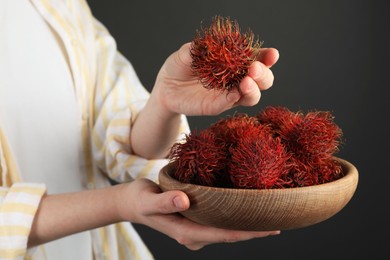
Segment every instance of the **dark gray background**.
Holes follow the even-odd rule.
[[[358,168],[360,180],[355,195],[347,206],[331,219],[313,226],[297,230],[285,231],[279,236],[236,243],[212,245],[195,252],[188,250],[170,238],[144,226],[136,226],[157,259],[350,259],[367,256],[371,259],[382,259],[390,254],[386,249],[389,233],[389,198],[388,191],[390,175],[387,165],[389,158],[389,109],[388,105],[389,71],[388,61],[390,57],[389,53],[390,13],[389,2],[385,0],[357,1],[315,1],[305,0],[287,1],[246,0],[146,1],[90,1],[90,5],[96,17],[106,25],[117,41],[119,50],[132,62],[141,80],[148,89],[152,88],[158,70],[168,55],[180,47],[183,43],[191,41],[202,20],[207,24],[211,17],[218,14],[237,19],[242,29],[251,28],[264,42],[264,47],[276,47],[280,52],[280,59],[273,69],[275,77],[274,86],[263,93],[260,103],[254,107],[235,109],[216,117],[189,117],[191,128],[204,128],[224,115],[238,111],[253,114],[268,105],[282,105],[294,110],[327,110],[332,112],[338,125],[343,129],[345,141],[338,156],[351,162]]]

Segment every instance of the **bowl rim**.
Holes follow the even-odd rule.
[[[159,185],[161,185],[161,178],[165,178],[176,186],[180,186],[184,189],[194,189],[198,189],[218,191],[231,192],[237,192],[244,193],[242,192],[255,193],[253,192],[260,193],[266,192],[269,193],[276,193],[289,191],[302,192],[320,188],[325,188],[336,185],[342,185],[350,182],[355,181],[357,186],[358,178],[358,170],[353,164],[346,160],[338,157],[333,156],[333,158],[339,162],[342,167],[343,171],[346,174],[340,178],[330,182],[314,185],[300,187],[284,188],[260,189],[233,188],[216,187],[212,186],[201,185],[189,183],[184,183],[174,178],[169,174],[170,170],[174,167],[174,162],[169,163],[163,167],[160,171],[159,176]]]

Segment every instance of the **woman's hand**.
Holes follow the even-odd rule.
[[[197,224],[176,213],[188,209],[190,205],[189,199],[184,192],[176,191],[162,192],[157,184],[147,179],[140,179],[129,183],[115,185],[106,188],[69,193],[46,195],[42,197],[39,208],[34,218],[28,241],[28,247],[32,247],[58,239],[69,235],[123,221],[129,221],[146,225],[169,236],[189,248],[195,250],[212,243],[231,242],[246,240],[258,237],[263,237],[274,234],[279,232],[258,232],[234,231],[208,227]]]
[[[239,231],[222,229],[200,225],[189,220],[177,213],[188,209],[190,205],[189,200],[185,193],[178,191],[161,192],[159,186],[149,180],[144,179],[140,179],[128,184],[122,185],[122,198],[119,202],[122,219],[135,223],[139,223],[150,227],[169,236],[181,244],[192,250],[197,250],[207,245],[217,243],[235,242],[279,234],[279,231],[256,232],[246,231]]]
[[[270,69],[277,61],[279,57],[278,51],[273,48],[265,48],[261,49],[258,59],[250,67],[247,76],[240,82],[240,92],[236,89],[230,92],[215,90],[209,90],[203,87],[199,81],[193,74],[191,69],[190,42],[183,45],[180,49],[169,56],[159,72],[155,85],[152,92],[152,96],[162,108],[175,113],[189,115],[217,115],[235,106],[253,106],[259,102],[261,95],[261,91],[265,90],[272,86],[274,79],[273,73]]]
[[[179,130],[181,120],[179,115],[184,114],[188,116],[201,115],[217,115],[235,106],[253,106],[259,102],[261,95],[261,91],[265,90],[272,86],[274,77],[270,67],[276,63],[279,57],[278,50],[271,48],[261,49],[258,60],[253,63],[248,70],[248,74],[240,83],[240,92],[236,88],[232,92],[209,90],[203,87],[197,78],[192,73],[191,67],[190,42],[183,45],[180,49],[169,56],[160,70],[150,97],[146,105],[137,117],[133,126],[130,138],[133,152],[145,158],[161,158],[166,156],[169,149],[176,140]]]

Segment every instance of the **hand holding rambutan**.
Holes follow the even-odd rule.
[[[191,49],[192,62],[191,67],[193,71],[205,88],[209,89],[226,90],[231,90],[238,87],[240,82],[248,73],[249,66],[255,61],[260,49],[261,43],[257,40],[255,40],[253,32],[249,29],[244,33],[241,32],[237,21],[219,16],[213,18],[209,27],[199,30],[192,42]]]

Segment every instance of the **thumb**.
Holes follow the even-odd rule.
[[[166,214],[174,213],[186,210],[189,208],[190,204],[189,198],[188,197],[184,192],[180,191],[169,191],[158,194],[156,197],[155,204],[158,211],[157,213]]]

